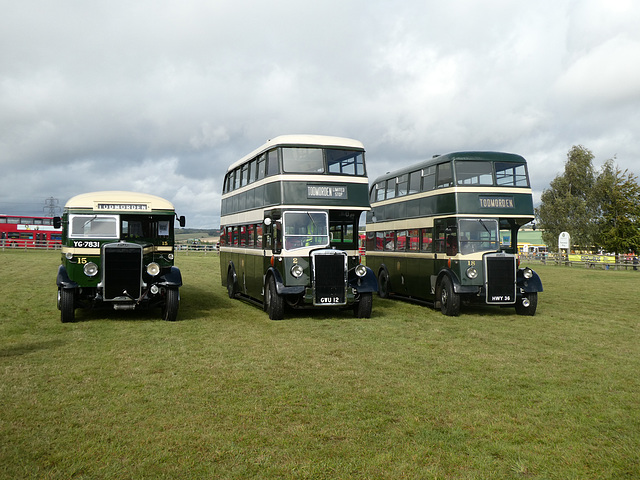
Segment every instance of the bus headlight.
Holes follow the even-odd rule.
[[[524,278],[529,279],[533,277],[533,272],[529,267],[525,268],[523,272]]]
[[[171,254],[167,254],[169,255],[167,256],[169,260],[174,260],[174,255],[173,253],[169,253]]]
[[[355,272],[358,277],[364,277],[366,274],[366,268],[364,265],[360,264],[355,267]]]
[[[89,277],[91,277],[95,276],[98,272],[98,268],[96,264],[92,262],[87,262],[89,263],[84,264],[83,270],[85,274]]]
[[[160,267],[157,263],[153,262],[147,266],[147,273],[151,276],[157,276],[160,271]]]
[[[473,279],[477,278],[478,274],[478,273],[477,269],[473,266],[471,266],[466,270],[466,274],[469,279]]]
[[[304,271],[303,267],[302,267],[298,264],[296,264],[292,266],[290,271],[292,276],[295,278],[299,278],[303,275]]]

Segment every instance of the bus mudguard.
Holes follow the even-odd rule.
[[[160,277],[160,281],[156,283],[161,285],[168,286],[175,286],[177,287],[182,286],[182,279],[180,270],[176,267],[172,266],[169,271]]]
[[[441,283],[443,277],[448,276],[452,283],[454,290],[455,294],[474,294],[478,292],[478,286],[463,286],[458,279],[457,276],[447,269],[440,270],[438,277],[438,284]]]
[[[267,274],[265,276],[265,283],[271,274],[274,278],[276,286],[276,290],[279,295],[295,295],[304,293],[305,289],[305,285],[293,286],[285,286],[283,281],[281,275],[278,270],[273,267],[271,267],[267,270]]]
[[[543,288],[541,280],[537,273],[535,271],[531,270],[533,274],[531,278],[527,279],[524,276],[524,269],[518,269],[517,274],[517,286],[522,289],[525,293],[542,292]]]
[[[355,289],[359,293],[364,293],[371,292],[373,293],[378,291],[378,284],[376,276],[374,272],[368,267],[366,267],[366,273],[364,277],[359,277],[355,274],[355,270],[353,269],[349,271],[348,279],[348,283],[349,287]]]
[[[58,270],[56,282],[57,286],[66,289],[77,288],[78,284],[70,279],[67,272],[65,267],[62,265],[60,265]]]

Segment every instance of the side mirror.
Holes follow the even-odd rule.
[[[184,228],[186,224],[186,220],[185,216],[181,216],[178,218],[180,227],[182,227]]]
[[[61,217],[56,216],[54,217],[53,218],[53,227],[57,229],[61,228]]]

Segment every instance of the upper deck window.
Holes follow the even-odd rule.
[[[282,153],[283,171],[290,173],[324,173],[324,165],[322,149],[317,148],[287,147],[282,149]]]
[[[410,174],[409,185],[409,189],[408,194],[414,194],[419,192],[421,188],[422,171],[418,170]]]
[[[329,174],[330,173],[336,174],[359,175],[365,175],[364,160],[363,152],[359,151],[334,149],[325,149]]]
[[[103,239],[112,238],[119,238],[119,217],[116,215],[83,215],[71,215],[69,221],[69,238],[99,238]]]
[[[404,174],[397,177],[397,196],[402,196],[406,195],[408,190],[409,176],[408,174]]]
[[[464,161],[458,161],[455,163],[456,181],[458,185],[494,185],[492,162]]]
[[[528,177],[525,163],[511,163],[495,162],[496,180],[498,186],[509,186],[528,187],[529,185]]]
[[[269,176],[278,174],[280,170],[278,160],[278,154],[276,149],[268,151],[267,156],[268,160],[267,165],[266,176]]]
[[[451,166],[451,163],[444,163],[437,166],[437,188],[441,188],[453,186],[453,178]]]

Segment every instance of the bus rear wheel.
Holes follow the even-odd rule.
[[[275,280],[272,274],[268,279],[265,295],[265,310],[268,314],[271,320],[282,320],[284,317],[284,298],[277,293]]]
[[[236,297],[237,290],[236,287],[234,279],[234,274],[232,269],[231,268],[228,270],[227,281],[227,286],[228,296],[232,299]]]
[[[459,295],[455,293],[451,279],[445,275],[441,281],[440,292],[440,301],[441,311],[444,315],[451,316],[458,316],[460,313],[460,305],[461,303]]]
[[[516,303],[515,308],[517,314],[521,315],[530,316],[534,316],[537,308],[537,292],[532,292],[523,294],[522,298]]]
[[[389,276],[385,270],[381,270],[378,276],[378,286],[379,290],[378,291],[379,297],[385,299],[389,298]]]
[[[357,318],[370,318],[372,310],[372,293],[368,292],[366,293],[361,293],[359,302],[354,306],[354,313]]]
[[[75,289],[68,289],[60,288],[58,291],[59,298],[58,299],[59,304],[59,308],[61,312],[61,322],[63,323],[74,322],[75,318]]]

